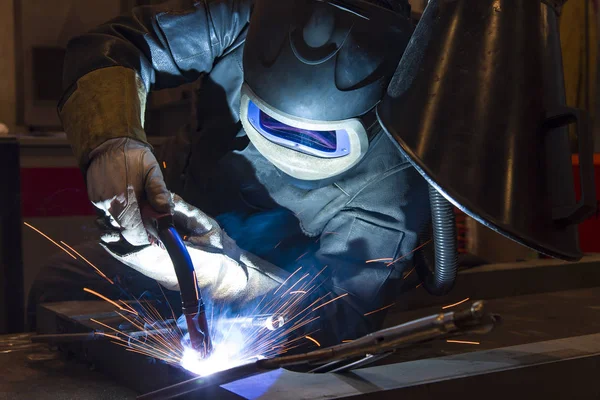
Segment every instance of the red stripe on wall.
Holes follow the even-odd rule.
[[[594,160],[595,170],[596,194],[599,207],[596,214],[579,225],[579,233],[580,247],[583,252],[600,252],[600,154],[595,154]],[[579,200],[581,190],[579,176],[579,162],[578,158],[574,156],[573,159],[573,169],[575,188],[577,197]]]
[[[84,181],[80,170],[76,168],[21,168],[21,194],[22,214],[24,218],[41,217],[80,216],[94,215],[95,211],[88,199]]]
[[[599,153],[595,153],[597,154],[594,154],[593,159],[594,164],[596,167],[600,167],[600,155]],[[575,166],[579,166],[579,155],[577,154],[573,154],[572,157],[572,164]]]

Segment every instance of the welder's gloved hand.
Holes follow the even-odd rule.
[[[173,216],[176,228],[184,239],[194,265],[200,290],[215,302],[223,301],[229,303],[241,304],[253,301],[276,289],[288,276],[287,272],[241,249],[237,245],[220,227],[217,222],[198,209],[186,203],[178,195],[173,195],[174,211]],[[172,263],[166,250],[157,243],[139,248],[124,248],[121,243],[108,243],[103,245],[114,257],[148,277],[156,280],[168,289],[177,290],[178,284]]]
[[[148,202],[154,210],[160,213],[171,213],[173,207],[171,195],[167,189],[158,163],[149,146],[139,141],[129,138],[117,138],[106,141],[91,152],[90,157],[91,161],[87,170],[87,186],[89,199],[107,218],[111,227],[119,231],[121,235],[126,241],[135,246],[150,244],[148,233],[145,227],[139,206],[141,202]],[[110,235],[104,237],[104,241],[111,241]]]

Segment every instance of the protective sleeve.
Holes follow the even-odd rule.
[[[130,137],[142,141],[146,140],[143,130],[143,117],[146,96],[149,91],[173,87],[196,80],[201,74],[210,72],[213,66],[227,51],[248,23],[252,4],[251,0],[206,0],[194,2],[182,0],[173,0],[160,5],[136,7],[130,14],[116,18],[83,35],[74,38],[68,43],[63,76],[64,94],[59,104],[58,111],[75,153],[82,167],[86,165],[89,152],[104,141],[117,137]]]
[[[329,221],[319,239],[320,244],[313,260],[303,259],[303,265],[327,266],[320,289],[312,297],[327,296],[320,302],[340,298],[319,310],[319,319],[314,325],[306,327],[306,332],[314,331],[330,345],[357,338],[381,327],[385,313],[376,311],[393,303],[402,291],[416,286],[416,273],[411,273],[411,279],[403,279],[413,268],[412,254],[418,243],[418,234],[426,225],[429,220],[427,185],[415,169],[405,164],[392,173],[367,186],[349,201],[344,209]]]

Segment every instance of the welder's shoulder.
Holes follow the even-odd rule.
[[[249,22],[253,0],[171,0],[161,4],[135,7],[129,12],[100,25],[90,31],[71,38],[68,43],[63,80],[65,89],[70,88],[80,78],[86,74],[98,69],[115,66],[122,66],[136,70],[148,88],[153,83],[157,89],[175,86],[196,79],[199,73],[210,71],[215,62],[226,53],[244,31]]]
[[[244,23],[248,22],[253,6],[254,0],[168,0],[157,4],[146,6],[141,6],[134,8],[133,15],[141,15],[158,16],[167,15],[185,17],[201,17],[205,21],[195,20],[197,22],[206,22],[212,24],[212,27],[221,32],[233,24],[240,22]]]
[[[338,182],[338,186],[347,194],[352,204],[348,205],[354,205],[362,199],[366,197],[370,198],[379,196],[383,200],[388,194],[401,192],[406,187],[406,170],[413,168],[410,163],[399,151],[394,143],[382,132],[374,139],[364,160],[360,163],[349,177],[341,182]]]
[[[192,58],[211,52],[213,57],[218,57],[230,47],[237,39],[249,22],[252,8],[253,0],[173,0],[157,5],[138,9],[138,13],[151,13],[153,18],[156,22],[165,36],[168,43],[175,56],[181,60]]]

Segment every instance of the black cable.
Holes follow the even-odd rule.
[[[426,248],[420,251],[421,255],[415,266],[417,272],[423,283],[424,288],[431,294],[439,296],[447,294],[453,287],[457,275],[458,265],[456,230],[455,216],[453,207],[436,188],[430,185],[429,188],[432,222],[432,232],[426,235],[433,238],[434,256],[428,254]]]

